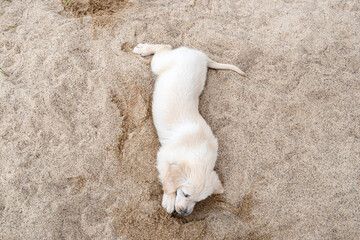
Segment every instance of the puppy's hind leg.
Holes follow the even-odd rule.
[[[133,52],[141,55],[142,56],[148,56],[159,52],[171,50],[173,48],[169,45],[159,44],[148,44],[144,43],[146,44],[138,44],[133,50]]]

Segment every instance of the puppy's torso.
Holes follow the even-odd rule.
[[[191,141],[191,135],[205,135],[204,138],[212,137],[213,135],[209,127],[198,111],[199,97],[205,85],[207,70],[207,56],[202,52],[184,47],[156,54],[152,61],[152,70],[159,77],[156,81],[153,99],[153,105],[152,107],[154,122],[162,145],[167,144],[174,143],[187,135]]]

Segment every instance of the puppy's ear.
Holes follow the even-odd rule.
[[[213,183],[214,189],[213,194],[220,194],[224,193],[224,189],[220,180],[218,176],[214,170],[212,173]]]
[[[167,173],[163,182],[163,190],[165,193],[166,194],[170,194],[176,192],[178,187],[185,181],[185,175],[183,167],[177,164],[172,164],[169,169]]]

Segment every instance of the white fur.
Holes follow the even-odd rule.
[[[199,97],[204,87],[208,67],[234,70],[240,74],[245,75],[241,70],[232,65],[217,63],[211,60],[202,52],[184,47],[172,50],[170,45],[152,44],[139,44],[134,48],[134,52],[144,56],[155,54],[151,63],[151,67],[154,74],[158,75],[153,96],[152,112],[155,126],[157,130],[161,145],[157,157],[157,166],[164,191],[162,205],[170,214],[175,209],[178,213],[186,215],[192,212],[196,202],[200,201],[214,193],[222,193],[223,189],[220,180],[213,169],[217,158],[217,141],[210,128],[198,111]]]

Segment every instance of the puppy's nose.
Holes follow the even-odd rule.
[[[182,215],[187,215],[189,213],[185,210],[182,210],[181,208],[180,213]]]

